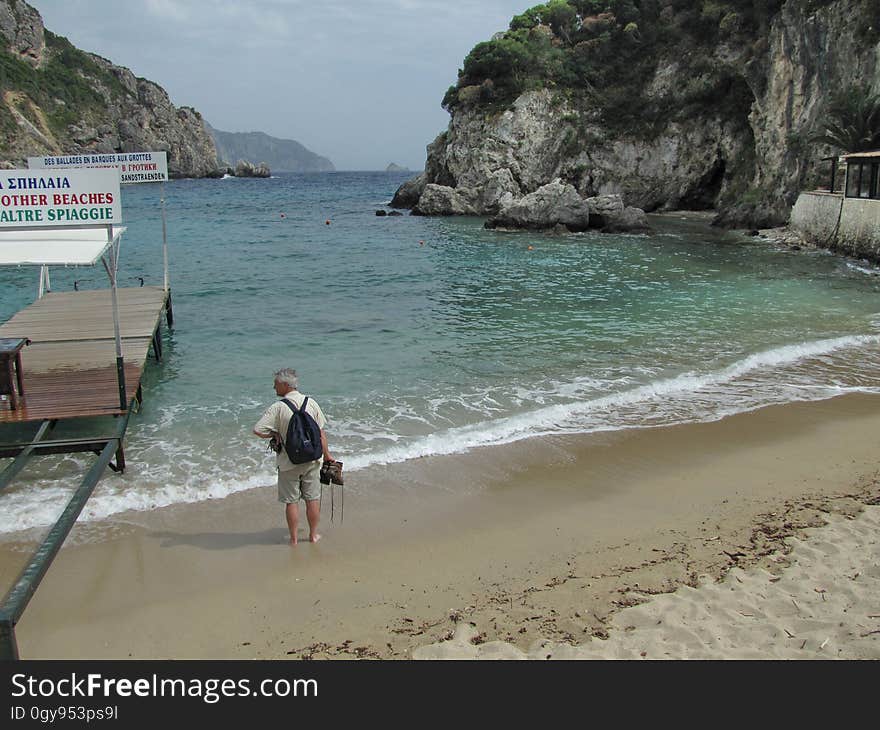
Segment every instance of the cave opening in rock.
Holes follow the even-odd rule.
[[[727,167],[725,159],[719,155],[714,162],[711,168],[691,187],[686,195],[680,200],[680,208],[688,210],[710,210],[715,208],[720,194]]]

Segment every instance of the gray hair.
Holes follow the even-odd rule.
[[[298,377],[296,371],[290,368],[284,368],[274,373],[274,381],[285,383],[295,390],[298,388]]]

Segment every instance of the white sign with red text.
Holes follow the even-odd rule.
[[[83,226],[120,224],[123,220],[120,199],[120,171],[115,168],[103,169],[15,170],[0,170],[0,228],[59,226]]]

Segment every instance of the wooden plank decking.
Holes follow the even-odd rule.
[[[0,424],[121,413],[116,375],[116,356],[111,295],[110,290],[50,293],[18,313],[0,327],[0,337],[27,337],[32,343],[21,351],[25,395],[17,410],[12,411],[9,402],[0,402]],[[166,293],[160,286],[117,289],[126,383],[126,401],[130,402],[137,391],[151,342],[165,308]]]

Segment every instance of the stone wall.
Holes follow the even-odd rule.
[[[880,200],[874,200],[854,198],[844,198],[843,208],[839,230],[836,239],[835,250],[847,254],[869,259],[876,262],[880,261]]]
[[[841,213],[842,195],[817,192],[803,192],[798,198],[791,213],[790,226],[802,234],[810,243],[824,247],[831,246],[835,238]]]
[[[804,192],[799,197],[791,213],[790,226],[802,234],[810,243],[848,255],[866,259],[880,263],[880,200],[845,198],[841,195],[818,192]]]

